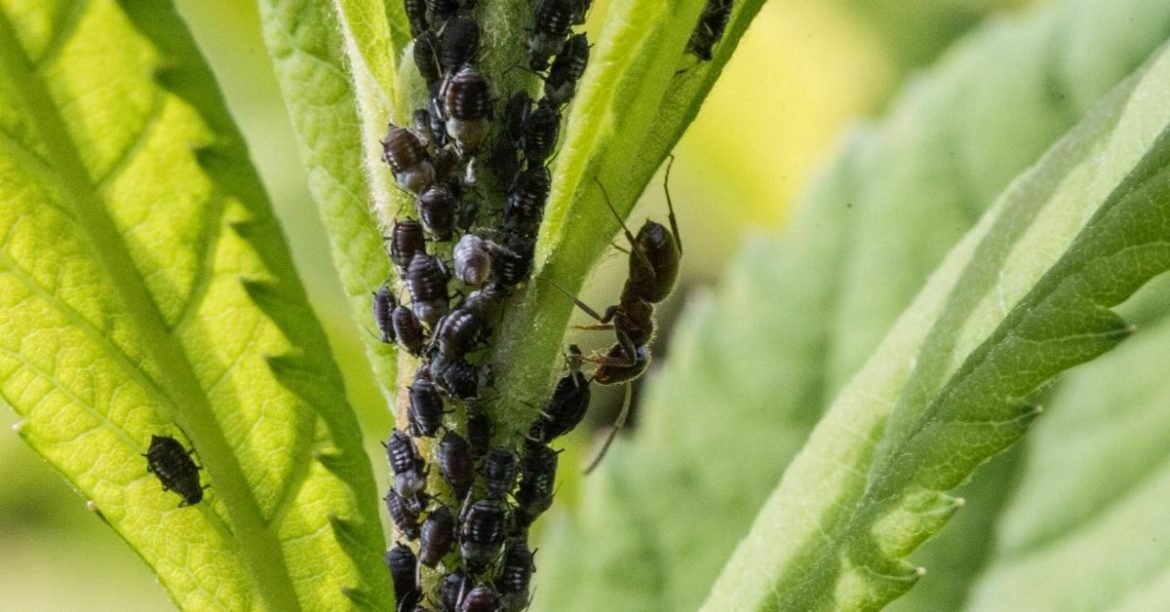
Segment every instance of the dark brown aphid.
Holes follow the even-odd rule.
[[[465,65],[457,71],[450,74],[444,82],[440,91],[444,106],[446,121],[446,131],[455,143],[459,153],[463,155],[473,154],[488,134],[492,103],[490,85],[484,77],[469,65]]]
[[[448,431],[440,442],[437,457],[440,473],[453,490],[457,499],[463,499],[469,491],[474,479],[474,460],[471,447],[468,441],[454,431]]]
[[[472,450],[473,457],[477,458],[485,456],[489,452],[492,435],[492,424],[490,419],[485,412],[477,410],[473,410],[469,413],[468,422],[468,440]]]
[[[562,106],[570,101],[575,94],[577,84],[583,75],[588,63],[590,48],[585,34],[581,33],[569,37],[562,51],[555,56],[544,85],[544,92],[545,98],[555,105]]]
[[[413,610],[421,595],[416,581],[417,569],[417,558],[409,546],[399,543],[386,552],[386,562],[391,572],[396,600],[398,602],[397,609],[402,610]]]
[[[442,425],[443,407],[443,401],[430,377],[429,372],[425,367],[417,371],[414,379],[408,389],[409,403],[408,416],[412,435],[418,437],[434,437]]]
[[[452,311],[441,320],[435,331],[434,337],[441,354],[448,360],[458,360],[464,357],[473,350],[486,342],[490,332],[486,321],[476,313],[464,307],[459,307]]]
[[[536,570],[532,553],[528,548],[524,538],[514,538],[508,540],[498,574],[494,584],[500,595],[500,603],[503,609],[508,612],[519,612],[527,607],[530,602],[529,589],[532,575]]]
[[[387,134],[381,142],[383,149],[383,159],[391,168],[397,182],[406,189],[415,193],[419,193],[434,181],[434,174],[425,145],[411,130],[390,124]]]
[[[416,205],[420,219],[426,229],[430,231],[433,239],[438,242],[450,241],[454,229],[457,204],[456,199],[445,186],[434,185],[427,189],[417,198]]]
[[[426,0],[427,5],[431,18],[432,22],[441,24],[445,22],[456,14],[459,8],[459,4],[457,0]]]
[[[524,281],[530,274],[532,269],[535,251],[535,240],[524,236],[509,233],[505,235],[505,243],[504,248],[493,256],[493,275],[495,284],[502,287],[512,287]]]
[[[164,491],[174,491],[182,497],[179,507],[194,505],[202,500],[204,487],[200,482],[199,472],[201,468],[191,457],[191,453],[177,440],[170,436],[152,435],[151,443],[146,453],[142,455],[148,459],[147,471],[156,475],[162,484]]]
[[[441,33],[441,44],[440,59],[442,67],[445,71],[455,70],[461,66],[472,61],[478,49],[480,33],[478,24],[474,18],[460,15],[454,17],[446,22]]]
[[[404,0],[404,11],[409,23],[412,37],[416,37],[421,33],[426,31],[428,26],[426,18],[426,5],[424,0]]]
[[[388,287],[383,286],[373,293],[373,314],[375,322],[381,333],[380,341],[389,345],[396,341],[396,337],[392,318],[392,314],[397,305],[397,301]]]
[[[386,445],[388,461],[392,471],[395,475],[395,491],[405,499],[409,500],[415,498],[425,490],[426,484],[425,464],[415,448],[413,442],[408,435],[395,429]]]
[[[489,499],[503,499],[515,487],[519,468],[518,460],[515,453],[503,447],[491,448],[484,461],[483,468],[485,486]]]
[[[521,167],[520,151],[513,142],[508,139],[503,133],[496,138],[492,148],[489,160],[490,167],[498,179],[501,185],[509,185],[520,171]]]
[[[587,15],[591,5],[592,0],[576,0],[572,17],[572,23],[575,25],[581,25],[585,24]]]
[[[426,254],[426,240],[422,225],[413,219],[396,219],[391,230],[391,235],[385,238],[390,242],[390,255],[391,259],[401,271],[405,271],[416,254]]]
[[[551,178],[546,168],[537,164],[520,173],[509,188],[505,210],[504,229],[506,233],[534,240],[538,232],[549,193],[551,182]],[[509,243],[508,248],[514,248]]]
[[[439,258],[416,253],[405,274],[405,282],[412,298],[412,309],[419,320],[433,328],[449,308],[447,288],[449,277],[447,270]]]
[[[509,98],[504,111],[504,136],[512,143],[517,146],[521,145],[524,135],[524,127],[534,102],[525,90],[518,90]]]
[[[399,346],[410,354],[417,357],[421,354],[425,343],[425,331],[412,309],[403,304],[398,304],[392,312],[392,323]]]
[[[456,399],[465,401],[477,399],[479,389],[479,371],[477,367],[462,359],[449,360],[438,354],[432,361],[432,369],[435,375],[435,382],[441,391]]]
[[[529,51],[530,67],[534,70],[541,71],[548,67],[549,58],[559,53],[562,49],[573,20],[574,5],[573,0],[539,0],[535,12],[533,28],[529,38]]]
[[[553,104],[546,99],[542,99],[528,116],[524,126],[523,149],[528,165],[542,165],[551,155],[555,147],[559,133],[561,114]]]
[[[551,398],[531,429],[530,436],[536,440],[546,443],[571,431],[583,420],[591,400],[590,382],[580,370],[581,358],[580,349],[575,345],[570,345],[568,361],[570,371],[558,381]]]
[[[700,60],[709,61],[713,58],[713,47],[721,40],[733,8],[733,0],[708,0],[701,15],[697,26],[688,42],[687,50],[698,56]]]
[[[460,549],[469,572],[473,575],[481,574],[498,556],[506,536],[508,510],[504,502],[496,500],[479,500],[468,506],[461,512]]]
[[[462,195],[463,185],[462,180],[455,171],[460,161],[458,154],[449,146],[444,146],[437,151],[431,164],[435,167],[437,180],[443,182],[446,188],[455,199],[459,199]],[[446,135],[444,129],[445,124],[440,121],[437,126],[440,133],[445,139]]]
[[[453,251],[453,258],[456,278],[467,285],[476,286],[484,284],[490,278],[492,267],[492,257],[493,245],[489,241],[469,233],[460,238]]]
[[[384,499],[385,504],[389,515],[392,519],[398,531],[409,540],[416,540],[419,536],[418,514],[396,490],[390,489]]]
[[[492,587],[482,584],[473,588],[465,594],[459,605],[458,612],[494,612],[499,609],[499,595]]]
[[[447,506],[440,504],[437,508],[431,510],[422,526],[419,550],[419,562],[427,567],[434,568],[445,555],[453,548],[455,541],[455,520]]]
[[[467,589],[466,583],[467,579],[461,570],[457,570],[444,576],[440,585],[441,599],[443,610],[449,612],[455,612],[458,607],[460,595],[464,594]]]
[[[531,524],[552,505],[554,494],[554,486],[558,460],[558,453],[546,445],[538,442],[530,441],[525,444],[525,454],[521,466],[522,477],[516,495],[516,519],[520,527],[525,528]]]
[[[424,31],[414,36],[412,55],[419,73],[429,87],[433,87],[441,78],[442,74],[438,54],[439,42],[435,34],[429,31]]]

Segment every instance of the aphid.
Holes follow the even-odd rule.
[[[443,27],[440,40],[441,45],[440,58],[442,68],[447,71],[453,70],[471,61],[478,50],[480,32],[476,20],[470,17],[461,15],[448,20]]]
[[[447,506],[439,505],[438,507],[430,511],[421,529],[421,536],[419,548],[419,562],[427,567],[435,568],[439,561],[453,548],[455,541],[455,520]]]
[[[472,450],[473,457],[477,458],[485,456],[489,452],[492,435],[492,424],[490,419],[485,412],[474,410],[470,410],[468,418],[468,440]]]
[[[492,104],[490,86],[485,78],[469,65],[465,65],[457,71],[450,74],[444,82],[440,90],[445,112],[447,134],[454,140],[458,152],[462,155],[473,154],[488,134]]]
[[[386,553],[386,562],[391,572],[398,609],[403,610],[411,610],[417,604],[420,594],[416,580],[417,559],[410,547],[404,544],[398,543]]]
[[[518,90],[511,96],[506,104],[504,114],[504,128],[503,133],[509,141],[518,146],[522,143],[524,135],[524,127],[534,102],[525,90]]]
[[[449,278],[448,272],[439,258],[416,253],[405,274],[405,282],[412,298],[412,309],[419,320],[433,328],[449,308],[447,286]]]
[[[535,240],[521,235],[506,233],[505,238],[505,246],[493,256],[493,269],[492,274],[497,285],[504,287],[514,286],[524,281],[531,273],[535,251]]]
[[[439,41],[435,34],[429,31],[424,31],[415,35],[413,44],[412,55],[416,66],[428,87],[433,87],[441,78],[442,74],[438,55]]]
[[[519,468],[516,454],[506,448],[498,447],[490,449],[484,461],[483,467],[485,486],[489,499],[503,499],[515,486]]]
[[[435,381],[440,390],[446,393],[453,398],[466,401],[477,398],[479,386],[479,370],[473,365],[463,359],[448,360],[439,355],[432,362],[432,369],[435,376]]]
[[[552,153],[555,147],[559,133],[561,115],[554,105],[546,99],[542,99],[528,116],[524,126],[523,149],[527,161],[530,166],[543,164]]]
[[[462,180],[454,172],[458,165],[459,155],[449,146],[444,146],[437,151],[431,163],[435,167],[437,180],[444,181],[447,190],[456,200],[460,197],[462,190]],[[438,126],[438,133],[445,137],[444,124],[440,122]]]
[[[397,306],[397,302],[393,294],[388,287],[383,286],[373,293],[373,313],[374,319],[381,333],[380,341],[389,345],[397,341],[392,318],[393,311]]]
[[[390,257],[400,270],[405,271],[415,254],[426,254],[426,239],[421,223],[412,219],[396,219],[391,230],[391,235],[385,238],[390,242]]]
[[[702,12],[698,23],[688,42],[687,50],[698,56],[700,60],[709,61],[713,58],[713,48],[722,37],[733,7],[733,0],[708,0]]]
[[[384,499],[385,504],[389,515],[392,519],[398,531],[409,540],[416,540],[419,536],[418,514],[395,489],[390,489]]]
[[[590,382],[580,370],[581,358],[580,349],[575,345],[570,345],[567,360],[570,370],[566,375],[559,380],[548,403],[531,428],[530,436],[539,441],[546,443],[571,431],[583,420],[589,405],[591,397]]]
[[[577,84],[583,75],[588,63],[589,55],[589,46],[586,34],[582,33],[569,37],[562,51],[555,56],[544,85],[544,97],[555,105],[560,106],[568,103],[575,94]]]
[[[466,577],[461,570],[457,570],[444,576],[441,583],[440,588],[442,606],[445,611],[455,612],[458,606],[460,595],[466,591]]]
[[[551,180],[548,170],[541,165],[531,166],[518,175],[509,188],[504,215],[504,232],[523,237],[531,240],[535,238],[539,228],[549,193]]]
[[[451,239],[454,227],[457,202],[455,198],[445,186],[433,185],[422,193],[417,199],[416,204],[420,219],[427,230],[429,230],[434,240],[444,242]]]
[[[395,429],[386,445],[388,461],[392,471],[395,475],[395,491],[405,499],[412,499],[425,490],[426,484],[425,465],[414,446],[413,442],[408,435]]]
[[[436,23],[442,23],[454,16],[459,8],[459,4],[457,0],[425,0],[431,16],[432,21]]]
[[[397,182],[406,189],[415,193],[419,193],[433,182],[435,176],[424,143],[411,130],[390,124],[387,134],[381,142],[383,149],[383,160],[390,165]]]
[[[589,11],[592,0],[576,0],[572,17],[572,21],[573,25],[581,25],[585,24],[588,11]]]
[[[417,371],[414,379],[408,389],[409,401],[408,417],[412,436],[434,437],[442,424],[443,402],[434,384],[430,379],[429,371],[424,367]]]
[[[529,589],[532,575],[536,570],[532,554],[523,538],[512,538],[507,543],[497,578],[494,583],[501,596],[500,603],[503,609],[509,612],[518,612],[526,608],[529,603]]]
[[[474,461],[470,444],[464,438],[454,431],[448,431],[441,440],[437,454],[437,461],[441,475],[450,486],[458,499],[464,498],[472,485],[474,478]]]
[[[459,605],[458,612],[493,612],[497,610],[499,605],[499,595],[492,587],[482,584],[473,588],[466,593]]]
[[[434,333],[435,340],[441,354],[449,360],[458,360],[486,341],[490,332],[486,322],[476,313],[469,309],[461,306],[452,311],[441,320]]]
[[[201,468],[192,458],[190,452],[179,441],[170,436],[152,435],[151,443],[146,453],[142,455],[148,459],[147,471],[156,475],[162,484],[164,491],[174,491],[183,498],[178,507],[194,505],[202,500],[204,487],[200,482],[199,472]]]
[[[427,30],[426,9],[427,8],[424,0],[404,0],[404,11],[410,25],[410,29],[412,37],[416,37],[423,32]]]
[[[525,445],[525,454],[521,466],[522,477],[516,495],[516,519],[521,527],[528,527],[540,515],[547,511],[553,502],[555,477],[558,463],[558,453],[546,445],[538,442],[529,441]]]
[[[478,286],[486,282],[490,276],[492,267],[491,242],[470,233],[460,238],[454,247],[453,254],[455,277],[467,285]]]
[[[472,575],[480,574],[499,554],[506,535],[508,508],[501,500],[479,500],[469,506],[465,505],[460,522],[460,550],[469,571]]]
[[[421,354],[425,343],[425,332],[420,322],[412,310],[404,304],[398,304],[392,312],[391,317],[394,330],[399,346],[410,354],[417,357]]]
[[[514,142],[501,133],[495,140],[489,159],[490,166],[498,179],[501,185],[509,185],[520,171],[521,167],[520,152]]]
[[[548,67],[548,60],[562,50],[567,35],[572,24],[574,8],[572,0],[540,0],[536,7],[533,29],[529,38],[529,51],[530,67],[534,70],[541,71]]]

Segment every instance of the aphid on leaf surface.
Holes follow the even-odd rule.
[[[425,228],[429,230],[434,240],[438,242],[445,242],[450,240],[454,229],[457,201],[450,191],[445,186],[433,185],[422,193],[417,199],[416,204],[419,216]]]
[[[424,0],[404,0],[404,12],[410,25],[411,37],[417,37],[421,33],[426,31],[428,26],[426,18],[426,12],[427,8]]]
[[[436,355],[432,362],[432,372],[435,377],[435,381],[440,390],[454,398],[465,401],[477,399],[480,381],[480,373],[478,368],[464,359],[449,360],[441,355]]]
[[[444,24],[440,37],[440,59],[442,67],[445,71],[455,70],[461,66],[472,61],[478,49],[480,33],[478,24],[473,18],[460,15],[449,20]]]
[[[432,87],[440,81],[442,74],[438,55],[439,41],[435,34],[429,31],[425,31],[415,36],[413,44],[412,56],[418,70],[428,87]]]
[[[385,238],[390,244],[390,257],[400,271],[405,272],[415,254],[426,254],[426,240],[422,225],[413,219],[396,219],[391,230],[391,235]]]
[[[449,612],[455,612],[458,607],[460,596],[467,591],[466,577],[461,570],[457,570],[444,576],[440,585],[441,599],[443,610]]]
[[[533,101],[526,90],[518,90],[511,96],[506,104],[504,112],[504,127],[503,134],[509,141],[518,146],[522,143],[525,123],[533,105]]]
[[[504,248],[493,256],[493,274],[495,285],[502,287],[512,287],[524,281],[530,274],[532,269],[535,251],[535,240],[521,235],[506,233]]]
[[[523,148],[527,163],[531,166],[544,164],[555,148],[560,129],[561,114],[549,100],[542,99],[528,116],[524,126]]]
[[[383,159],[391,168],[398,183],[410,192],[419,193],[434,181],[434,174],[425,145],[413,131],[390,124],[386,136],[381,142],[383,149]]]
[[[562,106],[568,103],[575,94],[577,84],[583,75],[588,63],[590,48],[585,34],[581,33],[569,37],[562,51],[555,56],[544,85],[544,93],[545,99],[558,106]]]
[[[414,498],[425,490],[426,484],[425,464],[415,448],[413,442],[409,436],[401,431],[395,429],[386,445],[388,461],[392,471],[395,475],[395,482],[394,489],[404,498],[408,500]]]
[[[516,494],[516,520],[521,528],[526,528],[531,524],[552,505],[554,494],[554,486],[558,460],[558,453],[546,445],[538,442],[528,441],[525,445],[525,452],[521,467],[522,478]]]
[[[459,8],[459,4],[457,0],[426,0],[427,7],[430,14],[432,22],[442,24],[455,15]]]
[[[437,462],[442,476],[451,487],[457,499],[464,498],[473,483],[474,477],[474,460],[471,447],[467,440],[454,431],[448,431],[441,440],[437,455]]]
[[[405,282],[412,298],[412,309],[419,320],[433,328],[449,308],[447,286],[449,275],[440,258],[416,253],[405,273]]]
[[[388,287],[383,286],[373,293],[373,311],[374,319],[381,333],[380,341],[389,345],[396,341],[396,337],[392,317],[393,310],[398,306],[394,295]]]
[[[575,0],[575,4],[572,17],[572,23],[575,25],[581,25],[585,24],[587,15],[591,5],[592,0]]]
[[[504,233],[523,237],[529,240],[535,240],[543,217],[544,208],[548,198],[551,184],[551,177],[547,169],[539,165],[528,168],[517,176],[508,190],[504,216]],[[509,244],[505,244],[509,248],[514,248]]]
[[[442,424],[443,408],[443,401],[430,377],[429,371],[425,367],[418,370],[412,383],[408,388],[409,403],[408,416],[412,435],[419,437],[434,437]]]
[[[536,570],[533,558],[533,554],[529,549],[524,538],[514,538],[508,540],[498,574],[494,584],[501,596],[501,603],[503,610],[510,612],[519,612],[529,605],[529,589],[532,575]]]
[[[590,382],[580,370],[582,358],[580,349],[575,345],[569,345],[569,355],[566,360],[570,371],[557,382],[550,400],[530,430],[530,437],[546,443],[571,431],[583,420],[591,400]]]
[[[488,134],[492,103],[490,86],[485,78],[469,65],[465,65],[457,71],[452,73],[444,80],[440,93],[444,105],[447,133],[454,140],[458,152],[462,155],[473,154]]]
[[[487,322],[478,313],[462,306],[453,310],[442,319],[436,329],[434,336],[440,352],[447,360],[460,360],[470,352],[486,342],[490,332]]]
[[[483,463],[483,470],[488,499],[503,499],[515,487],[519,466],[516,454],[506,448],[496,447],[489,451]]]
[[[422,526],[419,550],[419,563],[431,568],[435,568],[439,562],[454,547],[456,526],[454,518],[447,506],[441,504],[436,508],[430,511]]]
[[[458,608],[459,612],[494,612],[499,609],[499,595],[492,587],[482,584],[473,588],[465,594]]]
[[[700,60],[709,61],[713,59],[713,48],[722,37],[733,8],[733,0],[708,0],[700,16],[699,21],[688,42],[687,50],[698,56]]]
[[[535,12],[533,28],[529,38],[529,56],[531,69],[541,71],[548,67],[549,58],[561,52],[572,23],[574,10],[574,0],[539,0]]]
[[[419,599],[420,594],[416,580],[417,570],[417,558],[409,546],[398,543],[386,553],[386,562],[391,572],[394,588],[395,598],[398,603],[397,610],[413,610]]]
[[[492,244],[488,241],[473,234],[468,233],[461,237],[454,247],[453,254],[455,273],[456,278],[467,285],[478,286],[486,282],[490,276],[492,267]]]
[[[421,324],[411,308],[403,304],[399,304],[393,309],[391,317],[394,330],[399,346],[410,354],[417,357],[421,354],[425,343],[425,332]]]
[[[501,500],[481,500],[465,506],[460,518],[460,549],[467,567],[471,575],[481,574],[498,556],[506,536],[508,508]]]
[[[469,408],[468,425],[468,441],[471,447],[473,457],[477,458],[485,456],[489,452],[490,448],[492,433],[492,424],[490,419],[484,411]]]
[[[388,514],[392,519],[398,531],[405,537],[410,540],[418,539],[419,533],[418,512],[411,508],[405,499],[395,489],[390,489],[384,499]]]
[[[177,440],[170,436],[152,435],[151,443],[146,453],[142,455],[148,459],[147,471],[156,475],[162,484],[164,491],[174,491],[182,497],[179,507],[194,505],[202,500],[204,487],[200,482],[199,472],[201,468],[191,457],[191,453]]]

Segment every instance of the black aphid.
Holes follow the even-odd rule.
[[[461,514],[460,529],[460,549],[469,572],[473,575],[481,574],[496,558],[499,554],[506,535],[508,512],[507,506],[500,500],[480,500],[464,508]]]
[[[441,440],[437,455],[437,461],[441,475],[451,487],[457,499],[464,499],[474,480],[474,460],[471,447],[467,440],[454,431],[448,431]]]
[[[538,516],[544,513],[552,504],[555,492],[554,488],[558,459],[558,453],[546,445],[538,442],[530,441],[525,444],[525,452],[521,467],[522,477],[516,495],[516,519],[519,526],[525,528],[532,524]]]
[[[572,18],[572,23],[575,25],[581,25],[585,24],[587,15],[591,5],[592,0],[575,0]]]
[[[452,311],[441,320],[434,333],[434,337],[440,352],[447,360],[457,360],[461,359],[474,349],[486,342],[489,334],[488,324],[479,314],[470,309],[461,306]]]
[[[420,74],[430,88],[440,81],[442,74],[438,54],[439,42],[435,34],[429,31],[424,31],[414,37],[412,54],[415,64]]]
[[[520,171],[521,165],[520,152],[516,144],[501,133],[495,140],[489,159],[490,166],[502,186],[511,183]]]
[[[375,322],[381,333],[380,342],[391,344],[397,340],[393,324],[392,315],[394,309],[397,305],[397,301],[392,291],[387,287],[383,286],[373,293],[373,314]]]
[[[442,24],[455,15],[459,8],[459,2],[456,0],[426,0],[427,7],[433,23]]]
[[[411,36],[416,37],[421,33],[427,30],[426,9],[427,11],[425,0],[404,0],[404,11],[410,26]]]
[[[477,458],[485,456],[489,452],[492,435],[492,424],[490,419],[484,411],[480,410],[470,410],[468,418],[468,441],[472,450],[473,457]]]
[[[388,461],[392,471],[395,475],[395,483],[394,488],[404,499],[413,499],[425,490],[426,484],[425,464],[415,448],[413,442],[408,435],[395,429],[386,445]]]
[[[508,540],[498,574],[494,584],[501,596],[500,601],[503,610],[510,612],[518,612],[526,608],[529,603],[529,589],[532,575],[536,570],[533,558],[533,554],[528,548],[524,538],[514,538]]]
[[[466,577],[461,570],[456,570],[444,576],[440,585],[441,601],[444,611],[453,612],[457,610],[460,596],[467,591],[466,582]]]
[[[562,49],[573,20],[574,0],[539,0],[535,12],[534,24],[529,40],[529,51],[530,67],[534,70],[543,70],[548,67],[549,58],[559,53]]]
[[[435,381],[439,389],[453,398],[466,401],[476,399],[479,391],[480,377],[479,369],[464,359],[449,360],[439,355],[432,361],[432,372],[435,377]]]
[[[399,303],[392,312],[392,323],[399,346],[410,354],[417,357],[421,354],[425,343],[425,331],[413,311],[407,306]]]
[[[421,223],[412,219],[396,219],[391,230],[391,235],[385,238],[390,242],[390,255],[391,259],[401,271],[405,271],[415,254],[426,254],[426,239]]]
[[[455,70],[461,66],[472,61],[478,49],[480,33],[476,20],[468,16],[459,15],[447,21],[443,27],[441,34],[440,59],[442,67],[445,71]]]
[[[152,435],[151,443],[146,453],[142,455],[148,459],[147,471],[155,474],[162,484],[164,491],[174,491],[184,498],[179,507],[197,504],[202,500],[204,487],[201,485],[199,473],[201,467],[192,459],[191,454],[179,441],[170,436]]]
[[[562,51],[556,55],[545,81],[544,90],[545,98],[554,104],[560,106],[568,103],[575,94],[577,84],[583,75],[588,63],[590,49],[587,38],[583,32],[569,37]]]
[[[483,471],[486,491],[489,499],[502,499],[509,494],[516,484],[516,480],[519,470],[518,460],[515,453],[506,448],[496,447],[489,451],[483,463]]]
[[[499,595],[492,587],[482,584],[473,588],[465,594],[459,605],[458,612],[494,612],[499,609]]]
[[[413,610],[419,599],[420,594],[416,580],[417,559],[410,547],[404,544],[398,543],[386,553],[386,561],[392,576],[396,601],[400,610]]]
[[[493,281],[501,287],[512,287],[524,281],[531,274],[535,251],[535,240],[522,235],[507,233],[505,237],[505,247],[493,255]]]
[[[436,508],[431,510],[422,526],[419,549],[419,562],[427,567],[435,568],[439,562],[447,553],[451,551],[455,543],[455,532],[456,526],[454,518],[447,506],[441,504]]]
[[[518,90],[511,96],[506,104],[504,112],[504,129],[503,134],[509,141],[518,146],[522,143],[524,134],[524,126],[533,105],[533,101],[526,90]]]
[[[537,164],[520,173],[509,188],[505,210],[504,225],[505,232],[532,240],[537,236],[550,189],[551,178],[547,169]]]
[[[551,398],[531,428],[530,437],[546,443],[571,431],[583,420],[589,406],[591,397],[590,382],[580,370],[581,358],[580,349],[575,345],[570,345],[567,361],[570,371],[558,381]]]
[[[417,199],[416,205],[420,219],[435,241],[444,242],[452,238],[455,222],[457,203],[455,198],[446,186],[433,185],[422,193]]]
[[[429,371],[425,367],[418,370],[412,383],[408,388],[409,402],[408,416],[412,435],[419,437],[434,437],[442,424],[443,408],[443,401],[430,377]]]
[[[418,512],[394,489],[390,489],[384,499],[388,514],[392,519],[398,531],[409,540],[416,540],[419,536]]]
[[[415,193],[419,193],[433,182],[434,174],[425,145],[413,131],[391,124],[385,137],[381,142],[383,149],[383,159],[391,168],[398,183],[406,189]]]
[[[559,133],[561,115],[554,104],[546,99],[542,99],[528,116],[524,126],[523,149],[527,161],[530,166],[544,164],[553,151],[555,147]]]
[[[439,258],[417,253],[410,263],[405,275],[405,282],[412,298],[412,309],[417,317],[432,328],[447,311],[449,298],[447,288],[449,277],[447,270]]]
[[[464,155],[472,154],[485,139],[488,133],[492,104],[490,85],[482,75],[469,65],[465,65],[457,71],[450,74],[444,82],[440,91],[445,112],[447,133],[454,141],[459,152]]]
[[[713,48],[722,37],[732,11],[733,5],[732,0],[708,0],[701,14],[699,21],[688,42],[687,50],[693,53],[702,60],[709,61],[713,58]]]

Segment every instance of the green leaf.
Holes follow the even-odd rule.
[[[371,293],[391,276],[391,266],[383,246],[381,225],[370,207],[371,182],[386,184],[390,180],[383,164],[367,162],[372,157],[377,160],[378,132],[384,130],[385,118],[362,120],[358,114],[359,100],[342,52],[347,44],[357,49],[357,42],[348,43],[331,7],[311,0],[260,0],[264,35],[300,146],[301,157],[308,174],[310,188],[331,242],[333,258],[357,323],[365,330],[377,330],[371,309]],[[388,401],[394,401],[396,347],[381,343],[375,333],[363,334],[369,359]],[[365,105],[385,108],[390,94],[363,69]],[[367,23],[371,38],[382,40],[382,31]],[[394,79],[391,72],[383,78]],[[379,70],[392,70],[392,65]]]
[[[1159,52],[1138,75],[1118,88],[1031,170],[1016,181],[950,254],[864,367],[845,388],[788,469],[715,586],[707,607],[746,609],[866,609],[881,606],[908,590],[921,574],[904,557],[940,529],[963,502],[945,493],[965,481],[977,466],[1016,441],[1041,411],[1029,398],[1063,370],[1096,357],[1121,341],[1132,331],[1111,309],[1170,263],[1170,110],[1161,103],[1170,87],[1170,53]]]
[[[596,475],[586,479],[581,509],[550,526],[539,574],[538,605],[552,609],[693,609],[699,605],[768,494],[830,400],[864,360],[946,252],[1006,184],[1036,158],[1099,97],[1131,71],[1170,33],[1170,28],[1144,28],[1130,37],[1115,37],[1116,21],[1169,24],[1170,5],[1133,0],[1124,3],[1068,2],[1049,4],[1023,18],[991,25],[969,39],[904,94],[880,128],[856,132],[828,175],[821,177],[781,237],[751,243],[729,268],[717,293],[693,300],[679,324],[664,367],[647,385],[641,427],[630,444],[619,441]],[[923,550],[930,572],[910,597],[934,585],[933,609],[957,608],[966,589],[945,578],[975,574],[987,537],[963,539],[954,525]],[[991,496],[974,494],[956,521],[984,525],[999,505]],[[970,485],[995,490],[1013,469],[1010,456],[1004,468]],[[640,526],[629,534],[612,526],[616,516]],[[612,496],[611,478],[637,494]],[[632,591],[647,605],[632,608],[624,605]],[[1099,61],[1087,63],[1079,56],[1090,45]]]
[[[168,4],[157,2],[6,0],[0,7],[0,298],[0,394],[22,417],[16,430],[90,500],[90,505],[151,565],[180,608],[340,609],[352,599],[386,603],[391,586],[380,561],[382,546],[373,478],[337,367],[293,269],[284,240],[241,140],[188,33]],[[211,485],[203,502],[187,509],[148,472],[142,454],[154,435],[172,435],[196,449],[204,483]]]

